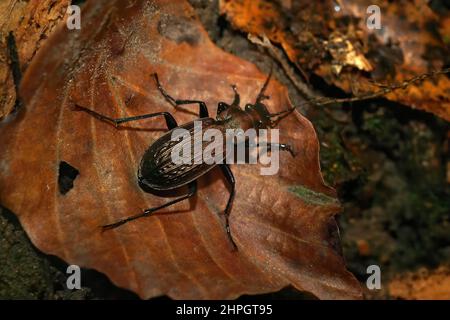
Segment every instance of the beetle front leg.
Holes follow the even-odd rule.
[[[235,179],[230,167],[226,164],[223,164],[219,165],[227,181],[230,185],[231,186],[231,190],[229,198],[224,212],[225,218],[225,224],[227,235],[234,248],[237,249],[237,247],[231,235],[231,232],[229,224],[229,217],[231,209],[231,206],[235,196]]]
[[[122,225],[128,222],[144,217],[148,216],[154,213],[159,210],[170,206],[189,198],[195,195],[197,191],[197,182],[193,180],[188,186],[189,190],[187,194],[166,203],[160,206],[144,210],[142,213],[120,220],[114,223],[102,226],[103,231],[113,229]]]
[[[169,95],[164,89],[160,83],[159,80],[157,73],[154,73],[153,76],[157,85],[157,87],[160,92],[164,97],[171,105],[175,107],[181,105],[194,104],[198,104],[199,106],[199,117],[202,118],[208,118],[209,114],[208,109],[205,103],[205,102],[197,100],[182,100],[176,99]]]

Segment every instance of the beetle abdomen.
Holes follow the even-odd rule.
[[[194,120],[169,131],[152,144],[146,151],[141,161],[138,173],[138,178],[140,182],[149,187],[156,190],[171,190],[185,185],[201,176],[213,168],[216,164],[196,163],[194,160],[202,159],[202,154],[195,154],[195,148],[193,147],[194,127]],[[191,147],[190,163],[175,163],[172,159],[172,151],[177,144],[183,144],[192,142]],[[180,128],[188,130],[192,141],[184,139],[180,141],[172,141],[172,135],[173,131]],[[220,128],[213,125],[217,122],[211,118],[202,118],[195,121],[201,121],[203,130],[213,127]],[[203,153],[203,148],[206,146],[203,142],[201,150]]]

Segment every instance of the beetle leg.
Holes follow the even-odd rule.
[[[157,211],[175,204],[191,197],[195,195],[197,191],[197,182],[193,180],[188,186],[189,190],[187,194],[166,203],[160,206],[144,210],[142,213],[120,220],[114,223],[102,226],[102,230],[108,230],[113,229],[122,225],[128,222],[144,217],[148,216]]]
[[[219,114],[224,111],[228,109],[229,107],[230,109],[230,105],[226,104],[228,103],[222,102],[220,102],[218,103],[217,114]]]
[[[175,107],[181,105],[194,104],[198,104],[199,106],[199,114],[200,118],[205,118],[209,117],[209,114],[208,109],[205,103],[205,102],[197,100],[181,100],[175,99],[166,92],[163,88],[159,81],[158,75],[154,72],[153,76],[155,79],[157,86],[158,89],[164,97],[171,105]]]
[[[164,116],[166,121],[167,126],[169,130],[177,127],[178,125],[175,119],[170,113],[166,112],[162,112],[147,114],[136,116],[131,117],[121,118],[114,119],[91,110],[82,106],[76,104],[75,107],[77,109],[88,113],[105,122],[111,123],[117,127],[122,123],[135,121],[149,118],[159,116]]]
[[[244,110],[247,112],[251,112],[249,111],[255,110],[255,106],[249,103],[245,105]]]
[[[209,113],[206,105],[205,102],[197,100],[175,100],[176,106],[182,105],[193,104],[199,104],[199,117],[202,118],[209,118]]]
[[[231,235],[231,232],[229,224],[229,217],[232,203],[234,199],[235,195],[235,179],[233,174],[228,164],[222,164],[220,165],[219,165],[226,179],[230,185],[231,186],[231,190],[230,194],[225,210],[224,215],[225,213],[225,221],[226,225],[225,225],[228,238],[229,238],[234,248],[236,249],[237,247]]]
[[[272,149],[272,148],[276,147],[280,150],[283,151],[287,151],[293,156],[291,157],[295,157],[295,154],[291,146],[292,145],[280,143],[272,143],[265,146],[267,147],[266,152],[271,151]],[[260,147],[260,145],[259,143],[255,146],[256,148]]]

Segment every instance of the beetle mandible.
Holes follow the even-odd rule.
[[[179,126],[173,116],[168,112],[159,112],[130,117],[114,119],[96,112],[85,107],[75,104],[75,108],[88,113],[103,121],[109,122],[117,127],[122,123],[135,121],[160,116],[164,117],[169,131],[154,142],[145,152],[140,163],[137,176],[140,187],[146,191],[150,190],[159,191],[167,191],[187,186],[189,190],[186,194],[159,206],[147,209],[139,214],[125,218],[116,222],[102,226],[103,230],[113,229],[130,221],[143,217],[148,216],[157,211],[194,196],[197,190],[197,179],[205,174],[213,168],[219,166],[231,188],[230,194],[224,212],[226,233],[234,248],[237,248],[230,231],[229,218],[231,207],[235,194],[235,179],[228,163],[208,164],[204,163],[176,164],[171,160],[170,151],[178,141],[171,140],[171,134],[174,129],[181,128],[187,129],[192,137],[194,129],[194,121]],[[252,128],[259,129],[272,128],[276,126],[280,120],[292,112],[295,107],[276,113],[269,112],[263,101],[270,97],[265,95],[265,91],[271,78],[272,72],[270,72],[259,93],[254,104],[246,104],[244,110],[240,106],[240,96],[235,85],[231,86],[234,93],[234,99],[232,103],[219,102],[216,119],[209,117],[208,109],[204,101],[196,100],[181,100],[175,99],[166,92],[162,86],[156,73],[152,74],[159,92],[174,108],[181,105],[199,104],[199,117],[196,121],[201,121],[203,126],[207,128],[215,128],[225,133],[227,129],[234,129],[239,128],[245,130]],[[267,151],[276,146],[281,150],[288,151],[294,156],[292,148],[287,144],[272,144],[267,145]],[[190,156],[195,157],[195,153]]]

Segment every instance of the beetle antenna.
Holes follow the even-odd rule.
[[[275,113],[270,114],[270,117],[277,117],[276,119],[272,121],[271,125],[272,127],[276,126],[279,122],[287,116],[291,114],[295,109],[296,111],[296,107],[295,106],[286,110]]]
[[[269,98],[269,96],[267,96],[264,94],[270,80],[272,76],[273,70],[273,65],[272,65],[268,76],[256,99],[255,105],[256,104],[257,104],[264,100]]]
[[[283,115],[287,115],[294,111],[296,108],[297,107],[294,107],[275,113],[270,114],[270,117],[278,116]]]

